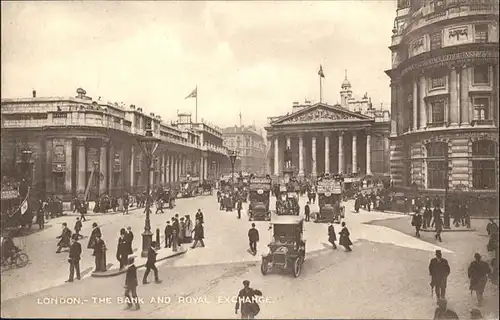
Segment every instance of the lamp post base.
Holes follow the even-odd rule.
[[[147,257],[149,249],[151,246],[153,234],[151,231],[144,231],[142,234],[142,248],[141,257]]]

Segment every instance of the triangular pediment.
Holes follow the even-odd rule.
[[[308,107],[288,115],[279,118],[272,122],[272,125],[290,124],[313,123],[320,123],[352,121],[373,121],[371,117],[354,112],[352,112],[339,106],[332,106],[320,103]]]

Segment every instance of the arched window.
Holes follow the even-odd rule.
[[[432,142],[427,145],[427,164],[428,186],[429,189],[444,189],[446,185],[447,181],[447,165],[446,161],[448,149],[448,144],[445,142]]]
[[[473,143],[472,148],[473,166],[472,170],[473,182],[473,188],[481,190],[490,190],[495,189],[496,181],[496,162],[495,158],[496,154],[496,145],[494,141],[488,140],[480,140]]]

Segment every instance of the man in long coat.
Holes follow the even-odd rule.
[[[95,268],[94,272],[102,272],[106,271],[106,246],[104,242],[101,238],[101,237],[100,233],[95,236],[95,240],[93,248],[93,254],[95,257]]]
[[[333,248],[333,249],[337,249],[335,242],[337,240],[333,224],[334,223],[330,222],[328,228],[328,241],[332,244]]]
[[[471,263],[468,269],[468,276],[470,280],[470,285],[469,289],[472,291],[476,291],[477,301],[478,299],[478,305],[481,306],[483,301],[483,295],[484,291],[488,278],[491,273],[491,269],[487,262],[481,260],[481,256],[478,252],[474,256],[475,260]]]
[[[450,273],[450,267],[446,259],[442,258],[442,254],[441,250],[436,250],[435,255],[437,256],[431,260],[429,266],[429,273],[431,277],[431,287],[435,289],[437,300],[445,299],[447,282],[447,278]]]
[[[74,234],[72,238],[72,243],[69,250],[69,256],[68,261],[70,265],[70,270],[69,279],[65,282],[73,282],[75,270],[76,270],[76,276],[79,281],[80,279],[80,262],[81,254],[82,250],[81,245],[78,241],[78,235]]]
[[[134,257],[128,257],[128,266],[126,274],[125,289],[125,296],[127,303],[126,309],[131,309],[135,303],[135,310],[139,310],[140,308],[139,300],[137,294],[137,288],[138,284],[137,277],[137,269],[134,263],[135,260]]]
[[[63,227],[61,235],[56,238],[61,240],[57,243],[58,248],[56,252],[56,253],[60,253],[62,248],[69,248],[70,246],[70,242],[71,234],[72,234],[70,230],[67,226],[67,223],[63,223],[62,226]]]
[[[132,244],[134,239],[134,235],[132,231],[130,225],[128,228],[127,226],[127,231],[125,236],[125,240],[126,238],[128,244],[128,248],[129,254],[132,254],[133,252]]]
[[[196,224],[194,230],[194,240],[195,240],[191,248],[195,248],[199,242],[201,243],[202,247],[205,247],[204,240],[203,242],[204,236],[204,229],[202,223],[198,220],[197,219]]]
[[[128,255],[130,254],[129,245],[129,244],[126,238],[125,239],[126,234],[126,230],[122,228],[120,231],[120,236],[118,240],[116,258],[119,261],[120,265],[120,269],[123,269],[127,264]]]
[[[339,241],[339,245],[340,245],[344,246],[347,252],[351,252],[353,250],[349,247],[353,244],[352,243],[350,239],[350,233],[346,226],[345,222],[342,222],[342,229],[339,234],[340,236]]]

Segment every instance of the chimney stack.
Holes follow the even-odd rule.
[[[32,93],[33,98],[36,98],[36,90],[33,90]]]

